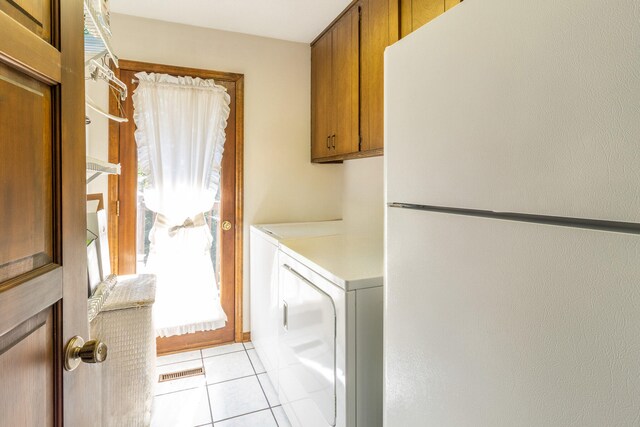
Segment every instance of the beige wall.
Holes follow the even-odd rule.
[[[240,73],[245,74],[245,196],[244,203],[245,225],[245,330],[249,330],[248,245],[248,224],[259,223],[320,220],[342,218],[343,165],[313,165],[309,162],[310,142],[310,47],[305,44],[289,42],[113,14],[111,18],[114,48],[119,58]],[[89,111],[93,121],[88,130],[90,155],[106,159],[107,147],[107,121]],[[97,102],[106,106],[107,94],[102,83],[88,83],[87,93]],[[100,177],[88,191],[104,190],[106,179]]]
[[[375,158],[357,159],[344,162],[343,199],[343,218],[348,229],[354,233],[379,234],[381,238],[383,234],[384,204],[383,195],[383,157],[373,157]]]
[[[307,221],[343,218],[354,232],[382,232],[383,214],[383,165],[381,157],[348,161],[341,165],[315,165],[310,163],[310,50],[309,45],[114,14],[111,17],[114,48],[120,58],[133,60],[240,73],[245,74],[245,195],[244,204],[245,224],[244,331],[250,328],[249,307],[248,225],[258,223]],[[108,120],[89,110],[92,123],[88,128],[88,154],[103,159],[107,158]],[[106,109],[108,98],[103,82],[87,82],[87,94]],[[106,192],[106,177],[100,177],[88,187],[89,192]]]

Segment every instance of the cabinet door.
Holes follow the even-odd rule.
[[[332,36],[332,95],[330,100],[333,128],[331,145],[332,155],[338,155],[357,152],[359,148],[359,29],[359,7],[353,7],[338,21],[334,25],[330,31]]]
[[[462,2],[462,0],[445,0],[445,11],[448,10],[453,7]]]
[[[405,36],[427,23],[441,14],[445,12],[445,0],[401,0],[401,37]]]
[[[383,72],[384,68],[384,51],[386,47],[398,40],[397,9],[397,1],[385,0],[361,0],[360,46],[360,65],[361,69],[360,90],[361,95],[360,112],[360,135],[362,136],[361,151],[367,151],[383,148],[383,126],[384,116],[383,112],[384,102],[383,98],[384,86]]]
[[[332,133],[330,126],[330,120],[331,76],[332,67],[331,54],[332,45],[331,40],[331,32],[327,32],[324,36],[319,39],[311,48],[311,159],[314,160],[331,155],[330,150],[330,136]]]

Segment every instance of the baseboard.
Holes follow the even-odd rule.
[[[242,342],[247,342],[251,341],[251,332],[243,332],[242,337]]]

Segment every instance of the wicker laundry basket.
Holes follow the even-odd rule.
[[[91,301],[90,309],[91,338],[100,340],[108,345],[108,356],[102,367],[103,418],[102,425],[118,427],[150,425],[155,382],[155,361],[156,357],[155,336],[152,320],[152,308],[155,298],[156,281],[153,275],[119,276],[116,284],[103,294],[103,299],[93,314],[96,317],[91,320]]]

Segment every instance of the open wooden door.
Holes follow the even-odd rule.
[[[83,28],[83,3],[79,0],[0,0],[0,382],[0,424],[10,426],[62,425],[75,426],[95,425],[100,418],[99,377],[95,366],[82,365],[70,372],[64,370],[63,347],[76,334],[88,340],[85,223],[85,174]]]

